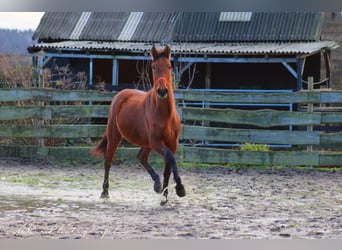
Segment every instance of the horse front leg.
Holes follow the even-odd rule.
[[[170,166],[166,161],[164,169],[164,173],[163,190],[163,194],[165,198],[166,199],[161,202],[161,204],[162,206],[166,204],[168,200],[167,198],[168,194],[168,190],[167,188],[169,183],[169,179],[171,174],[171,168]]]
[[[171,167],[176,185],[176,192],[179,197],[183,197],[187,194],[186,193],[184,186],[181,181],[181,179],[178,173],[178,169],[176,163],[175,158],[172,152],[168,149],[167,148],[164,152],[164,156],[166,164],[167,165],[168,165]]]
[[[153,168],[149,165],[148,160],[151,150],[152,149],[143,147],[140,150],[137,157],[143,166],[150,175],[152,179],[154,182],[154,190],[156,193],[160,193],[161,191],[161,184],[159,175],[155,172]]]

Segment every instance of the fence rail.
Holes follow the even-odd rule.
[[[331,165],[342,165],[342,112],[341,108],[342,100],[342,91],[328,91],[270,92],[231,92],[227,93],[213,92],[199,92],[188,90],[178,90],[174,92],[178,103],[178,109],[183,125],[180,141],[184,146],[180,147],[178,154],[182,160],[193,162],[270,165],[310,165],[314,166]],[[108,105],[115,93],[92,91],[75,91],[48,89],[1,89],[0,94],[0,156],[14,156],[35,158],[39,157],[72,158],[89,158],[89,150],[105,130],[105,124],[99,124],[99,119],[107,118],[108,110]],[[248,142],[254,144],[291,145],[287,148],[273,148],[268,152],[245,151],[238,147]],[[278,104],[285,104],[301,106],[312,104],[316,107],[313,112],[307,112],[302,108],[298,110],[280,110],[276,108]],[[139,149],[121,147],[119,155],[122,159],[130,159],[137,153]],[[69,142],[78,138],[88,139],[81,142]],[[307,126],[314,126],[313,131],[307,131]],[[308,145],[313,145],[313,150],[307,151]],[[59,142],[46,142],[57,138]],[[259,104],[268,104],[267,109]],[[214,145],[228,145],[233,145],[222,147]],[[196,103],[203,103],[200,108]],[[246,106],[242,111],[241,106]]]

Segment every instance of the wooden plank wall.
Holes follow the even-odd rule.
[[[190,142],[190,146],[184,147],[184,161],[195,161],[222,164],[228,163],[232,164],[277,165],[297,166],[301,165],[312,166],[335,165],[342,165],[342,111],[339,106],[342,102],[342,91],[304,91],[289,93],[249,93],[245,92],[237,93],[212,93],[187,91],[183,93],[182,100],[191,104],[182,109],[183,132],[182,139],[186,142]],[[261,104],[290,104],[302,111],[279,110],[262,107],[256,110],[243,110],[229,107],[229,104],[245,104],[250,105],[254,103]],[[278,145],[266,152],[246,151],[235,145],[244,145],[244,143]],[[307,112],[303,107],[308,104],[316,105],[316,110],[324,110],[322,106],[337,105],[329,108],[329,112]],[[197,103],[202,102],[215,103],[215,107],[204,108],[192,107],[191,102]],[[214,145],[228,142],[232,145],[224,148],[205,146]],[[316,131],[306,131],[309,126],[317,127]],[[307,145],[313,145],[315,150],[307,151]],[[216,108],[218,103],[226,104],[223,108]],[[205,121],[211,126],[203,126],[201,121]]]
[[[179,148],[179,155],[182,160],[192,162],[223,164],[284,165],[294,166],[301,165],[317,166],[332,165],[342,165],[342,112],[340,106],[342,102],[342,91],[303,91],[291,93],[258,93],[248,92],[214,93],[196,92],[189,90],[176,90],[175,95],[180,108],[178,108],[183,124],[183,128],[180,141],[184,146]],[[115,93],[109,93],[94,91],[68,91],[49,89],[2,89],[0,93],[0,156],[20,156],[24,158],[37,158],[51,157],[64,159],[89,158],[89,150],[104,132],[105,124],[99,124],[98,119],[107,117],[108,105]],[[291,111],[277,110],[270,107],[254,110],[244,110],[232,107],[226,108],[231,104],[242,104],[253,105],[254,103],[263,104],[286,104],[291,103],[303,107],[307,104],[314,104],[318,111],[308,112],[304,109],[300,111]],[[229,143],[239,145],[246,143],[283,145],[287,147],[275,147],[266,152],[250,151],[241,150],[238,146],[208,146],[204,144],[198,147],[198,142],[208,142]],[[118,155],[122,160],[134,159],[138,149],[134,148],[121,147]],[[208,107],[204,108],[190,104],[205,102]],[[307,131],[306,126],[317,126],[318,130]],[[211,106],[210,103],[221,103],[226,105],[221,107]],[[313,145],[313,151],[307,151],[307,145]]]
[[[95,91],[73,91],[49,89],[2,89],[0,93],[0,156],[7,157],[11,156],[31,159],[44,158],[48,157],[60,160],[71,160],[75,159],[87,161],[95,159],[90,156],[89,152],[103,134],[105,130],[106,126],[103,121],[100,125],[95,119],[107,118],[109,104],[115,93],[111,93]],[[134,158],[137,150],[133,149],[122,149],[118,154],[120,159],[124,160]]]

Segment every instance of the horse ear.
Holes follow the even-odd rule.
[[[155,60],[157,57],[158,53],[156,48],[155,45],[153,45],[151,50],[151,54],[152,60]]]
[[[171,50],[169,46],[167,44],[164,49],[164,52],[167,58],[170,59],[171,55]]]

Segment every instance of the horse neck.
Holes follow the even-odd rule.
[[[153,99],[153,103],[155,107],[159,114],[164,114],[167,116],[169,116],[176,111],[175,107],[175,103],[173,89],[171,88],[169,88],[168,96],[164,99],[159,99],[154,91],[151,91],[151,96]]]

